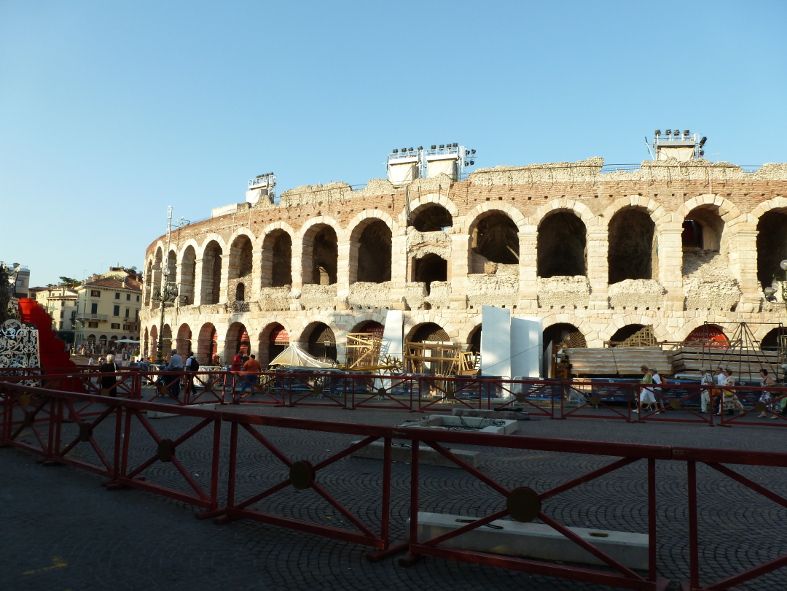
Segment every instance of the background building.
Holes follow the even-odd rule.
[[[315,356],[344,359],[348,333],[381,331],[387,310],[403,310],[406,341],[448,341],[479,350],[483,304],[509,308],[514,316],[540,318],[545,346],[567,339],[572,346],[599,346],[624,340],[643,331],[659,341],[682,342],[710,323],[728,335],[734,323],[749,322],[757,338],[767,343],[781,334],[784,316],[782,259],[787,259],[787,164],[766,164],[754,170],[701,158],[704,139],[677,130],[654,137],[654,159],[637,166],[607,167],[600,157],[581,161],[490,168],[463,175],[474,153],[456,144],[393,150],[388,161],[388,177],[356,190],[343,183],[298,187],[273,200],[270,174],[254,178],[245,203],[215,209],[212,217],[153,240],[146,250],[141,336],[143,350],[152,355],[159,333],[183,351],[193,348],[204,365],[215,353],[225,360],[243,347],[257,354],[264,365],[286,342],[297,342]],[[167,282],[176,284],[179,296],[161,319],[160,300],[155,297]]]
[[[74,344],[74,329],[76,322],[77,305],[78,295],[77,291],[64,286],[30,288],[30,296],[41,304],[52,318],[52,327],[63,341]]]
[[[92,276],[76,288],[77,297],[76,306],[76,348],[80,351],[83,347],[86,354],[136,349],[118,341],[136,340],[136,336],[139,332],[139,313],[141,302],[141,294],[142,278],[133,270],[120,267],[111,267],[108,272]]]

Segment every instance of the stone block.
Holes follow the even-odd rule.
[[[462,468],[432,448],[423,444],[419,448],[419,463],[452,468]],[[384,441],[375,441],[355,452],[352,456],[358,458],[382,460],[384,456]],[[411,447],[409,442],[403,441],[392,441],[391,456],[393,462],[409,463],[411,459]],[[473,467],[478,467],[478,460],[479,452],[451,448],[450,452]],[[354,440],[353,444],[358,443]]]

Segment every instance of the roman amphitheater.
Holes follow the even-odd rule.
[[[544,344],[568,338],[573,346],[599,347],[625,339],[647,327],[657,341],[681,342],[703,327],[729,333],[737,322],[748,322],[758,341],[775,342],[785,315],[780,262],[787,257],[787,164],[765,164],[753,170],[727,163],[706,161],[695,144],[688,153],[656,138],[654,159],[622,168],[605,166],[603,159],[489,168],[462,175],[464,148],[453,144],[397,151],[388,158],[388,179],[374,179],[360,189],[341,182],[294,188],[274,200],[262,176],[252,183],[245,202],[215,209],[211,218],[179,228],[150,242],[145,255],[144,305],[140,313],[143,353],[154,356],[159,335],[167,348],[193,349],[204,366],[217,356],[225,361],[241,348],[257,354],[264,365],[290,341],[316,356],[345,360],[348,333],[380,333],[388,310],[402,310],[405,341],[450,341],[475,351],[480,348],[481,311],[484,304],[509,309],[514,317],[541,318]],[[165,285],[177,285],[178,295],[160,314]],[[450,166],[437,167],[439,155]]]

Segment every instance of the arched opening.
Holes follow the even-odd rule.
[[[190,305],[194,303],[194,291],[196,271],[196,253],[194,247],[190,245],[185,249],[181,263],[181,282],[179,288],[180,299],[183,305]]]
[[[170,250],[168,254],[167,260],[167,264],[164,271],[164,280],[174,284],[177,280],[177,254],[174,250]]]
[[[384,222],[378,219],[369,218],[360,223],[353,231],[351,236],[350,269],[350,283],[359,282],[366,282],[381,283],[391,280],[391,230]]]
[[[653,335],[652,325],[632,324],[620,328],[613,334],[608,343],[609,347],[622,346],[654,346],[658,343]]]
[[[222,261],[222,249],[216,241],[212,240],[208,244],[205,249],[203,256],[202,269],[201,304],[214,304],[219,303],[220,293]]]
[[[183,323],[178,329],[175,348],[181,356],[187,356],[191,349],[192,332],[188,324]]]
[[[235,299],[231,301],[245,301],[245,285],[250,281],[252,272],[252,243],[249,237],[245,235],[239,235],[233,241],[230,248],[228,272],[229,288],[230,297]]]
[[[150,354],[149,343],[149,332],[147,327],[146,327],[143,334],[142,353],[143,359],[147,359]]]
[[[770,351],[784,350],[787,349],[787,328],[783,327],[779,327],[770,330],[763,338],[760,343],[761,350]]]
[[[100,353],[105,354],[107,351],[107,336],[102,334],[99,338],[99,349]]]
[[[284,230],[278,229],[269,233],[263,241],[262,260],[262,287],[284,287],[292,284],[291,262],[292,252],[292,241],[290,235]]]
[[[172,349],[172,332],[171,327],[167,324],[165,324],[162,329],[162,351],[164,356],[168,358],[170,356]]]
[[[309,229],[304,236],[302,261],[303,277],[303,284],[331,285],[336,283],[337,277],[338,244],[336,232],[333,228],[325,224],[317,224]]]
[[[729,348],[729,340],[720,326],[712,324],[706,324],[697,327],[690,332],[683,342],[683,347],[698,348]]]
[[[447,281],[447,261],[434,253],[430,253],[421,258],[414,259],[414,281],[425,283],[427,294],[431,292],[431,283],[435,281],[439,281],[443,282]]]
[[[495,211],[479,216],[470,227],[470,258],[469,265],[470,273],[495,273],[499,264],[508,265],[519,264],[519,247],[518,228],[506,214]]]
[[[478,323],[471,331],[468,336],[467,342],[468,350],[478,355],[481,353],[481,347],[482,325]]]
[[[432,375],[447,375],[456,371],[457,367],[456,359],[457,349],[444,329],[436,323],[429,322],[414,326],[410,331],[405,341],[404,365],[406,370],[415,373],[422,373]]]
[[[444,343],[450,343],[451,340],[447,333],[442,327],[435,323],[429,322],[417,325],[411,329],[407,336],[406,341],[417,343],[429,342]]]
[[[376,321],[368,320],[357,324],[347,333],[346,352],[346,366],[351,369],[358,370],[376,366],[382,357],[386,357],[382,353],[381,348],[384,329],[383,325]]]
[[[144,284],[145,288],[144,303],[145,306],[149,306],[151,301],[151,295],[153,280],[153,262],[149,260],[144,277]]]
[[[289,335],[284,326],[278,323],[271,323],[263,329],[259,336],[258,349],[258,359],[263,367],[269,365],[272,360],[289,346]]]
[[[236,354],[249,355],[251,351],[250,344],[250,338],[245,326],[239,322],[234,322],[228,327],[225,343],[225,358],[229,360]]]
[[[683,274],[688,275],[711,263],[715,265],[720,262],[719,255],[722,253],[724,222],[719,214],[718,205],[703,205],[692,210],[683,221],[682,230]]]
[[[537,243],[537,273],[539,277],[545,278],[557,276],[569,276],[586,275],[587,258],[586,239],[586,228],[584,222],[573,212],[559,211],[549,215],[543,219],[539,225]]]
[[[159,246],[156,251],[152,272],[152,278],[151,299],[155,308],[156,306],[157,299],[161,292],[161,286],[163,267],[163,255],[162,250]]]
[[[324,323],[320,322],[313,322],[306,327],[301,337],[301,343],[305,344],[305,348],[308,353],[313,356],[328,361],[336,361],[337,357],[337,352],[335,335],[330,327]]]
[[[151,347],[150,354],[157,362],[158,360],[158,345],[159,347],[158,338],[158,331],[155,325],[150,328]]]
[[[221,365],[221,361],[218,357],[218,339],[215,327],[212,323],[205,323],[201,328],[199,334],[196,354],[197,358],[201,365]]]
[[[775,210],[766,213],[760,217],[757,227],[757,276],[760,283],[763,288],[771,286],[774,281],[785,281],[785,271],[780,266],[780,262],[787,259],[787,213]],[[778,298],[781,296],[781,290],[777,289]]]
[[[443,206],[436,204],[428,204],[416,209],[411,216],[412,220],[411,224],[418,232],[428,232],[445,230],[453,227],[453,220],[449,211]]]
[[[613,284],[628,279],[653,279],[657,274],[657,237],[655,233],[655,224],[646,211],[639,208],[629,207],[618,212],[614,215],[609,224],[609,253],[608,257],[609,271],[609,283]]]
[[[557,352],[558,348],[564,343],[570,348],[586,348],[586,339],[580,330],[572,324],[568,323],[559,323],[547,327],[543,332],[543,345],[545,352],[551,344],[553,352]]]

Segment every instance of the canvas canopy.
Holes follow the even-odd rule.
[[[335,366],[333,364],[319,360],[301,349],[296,343],[291,344],[270,362],[270,366],[298,367],[317,368],[330,368]]]

